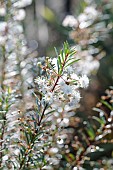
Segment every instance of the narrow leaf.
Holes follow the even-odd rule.
[[[67,64],[66,62],[65,68],[71,65],[80,60],[81,59],[76,59],[78,60],[75,60]]]
[[[101,100],[101,103],[108,107],[110,110],[113,110],[113,108],[107,101]]]

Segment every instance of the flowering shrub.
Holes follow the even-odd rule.
[[[15,128],[20,129],[20,133],[9,135],[11,140],[9,146],[14,149],[8,150],[8,154],[5,155],[5,151],[0,154],[4,155],[1,163],[1,167],[10,167],[20,169],[40,167],[41,168],[48,162],[52,163],[52,159],[48,157],[47,159],[44,155],[47,151],[49,146],[49,152],[53,150],[54,152],[54,149],[51,143],[53,139],[56,139],[59,144],[63,142],[63,140],[58,131],[61,128],[68,123],[68,118],[65,118],[65,114],[71,111],[76,108],[80,100],[80,94],[77,88],[85,88],[89,85],[89,81],[86,75],[80,76],[76,74],[74,68],[71,66],[80,60],[72,56],[75,54],[75,50],[69,47],[68,43],[64,43],[63,49],[61,51],[59,55],[56,50],[57,57],[52,60],[48,58],[46,60],[45,67],[39,63],[38,64],[42,70],[42,76],[37,78],[35,81],[38,85],[38,91],[35,95],[37,102],[37,107],[35,113],[26,113],[26,116],[21,117],[17,120],[13,121],[12,128],[9,128],[7,124],[7,128],[6,133],[4,130],[4,123],[1,128],[5,135],[8,135],[8,128],[12,131],[13,127],[13,123]],[[60,123],[60,118],[56,120],[56,118],[62,111],[62,123],[57,127],[57,123],[50,125],[53,120]],[[8,114],[3,108],[1,112],[5,113],[5,117],[0,117],[3,122],[8,122]],[[1,107],[5,106],[2,101],[8,101],[8,99],[1,98]],[[4,145],[2,141],[1,146],[1,150]],[[5,142],[2,134],[1,139]],[[15,123],[15,121],[18,122],[18,126]],[[16,141],[16,145],[12,143]],[[55,160],[53,158],[53,165]],[[11,121],[11,116],[9,116],[9,117]],[[53,133],[57,133],[54,136]],[[49,133],[49,136],[46,135]],[[59,103],[56,102],[59,101]],[[19,127],[20,123],[20,128]]]
[[[16,112],[12,111],[14,108],[14,97],[11,93],[9,88],[7,93],[1,93],[0,104],[1,116],[0,121],[1,119],[1,134],[0,138],[1,140],[0,144],[1,150],[1,158],[0,167],[3,169],[49,169],[87,169],[87,166],[95,168],[107,167],[108,165],[107,161],[99,164],[100,159],[104,159],[100,157],[93,158],[95,154],[100,153],[104,154],[106,151],[106,146],[101,145],[106,144],[112,143],[112,137],[107,136],[112,133],[112,113],[113,107],[105,100],[109,100],[112,104],[112,90],[107,92],[108,96],[103,96],[101,102],[97,104],[98,108],[102,106],[102,104],[108,107],[110,114],[106,117],[106,112],[94,107],[94,110],[99,111],[100,113],[99,117],[94,116],[89,119],[83,120],[75,114],[80,100],[80,95],[79,88],[88,88],[89,80],[86,75],[79,76],[75,72],[76,64],[80,59],[73,57],[76,52],[75,49],[70,48],[67,42],[63,44],[63,48],[58,55],[57,49],[56,51],[57,58],[53,58],[53,60],[47,57],[44,64],[38,61],[38,65],[41,75],[35,80],[36,88],[36,92],[34,93],[36,100],[36,105],[34,110],[27,112],[21,116],[21,111],[18,111],[18,117]],[[95,159],[99,160],[95,164]],[[109,167],[112,166],[109,162]],[[112,148],[109,144],[110,148],[108,149]]]
[[[58,145],[63,144],[63,140],[65,140],[65,136],[63,137],[64,139],[62,139],[62,135],[60,135],[59,130],[66,126],[67,126],[69,120],[68,119],[65,114],[71,111],[76,108],[80,100],[80,94],[78,90],[79,87],[83,87],[85,88],[88,86],[89,82],[88,78],[84,75],[80,77],[80,76],[76,75],[75,72],[74,67],[72,70],[72,65],[78,61],[79,60],[72,56],[76,53],[74,49],[70,49],[68,44],[64,43],[63,49],[61,51],[59,55],[56,50],[57,58],[52,59],[46,58],[46,62],[44,66],[39,62],[38,61],[38,65],[42,71],[42,76],[37,78],[35,82],[37,85],[38,90],[36,94],[35,94],[37,102],[37,115],[33,119],[35,123],[35,133],[32,137],[33,143],[31,143],[32,149],[36,151],[36,154],[35,152],[33,153],[32,157],[28,154],[32,152],[30,149],[26,156],[26,158],[21,166],[25,168],[25,162],[28,158],[29,162],[33,157],[33,155],[36,159],[36,161],[39,157],[40,161],[43,157],[43,161],[39,163],[39,162],[32,160],[34,164],[34,166],[38,166],[43,167],[46,169],[50,168],[45,166],[44,165],[48,162],[50,163],[48,164],[58,165],[59,163],[59,159],[61,159],[57,157],[57,152],[60,152],[60,148],[56,148],[57,144],[54,148],[53,145],[55,145],[53,141],[56,141]],[[39,147],[42,152],[41,154],[39,151]],[[34,127],[32,127],[33,131],[32,133],[34,133]],[[42,131],[40,135],[40,127]],[[44,147],[44,146],[47,141],[46,147]],[[39,139],[42,141],[40,144]],[[29,164],[26,166],[31,167]],[[70,71],[69,73],[68,69],[69,67]],[[46,151],[48,154],[44,154]],[[51,157],[51,154],[55,156]],[[49,136],[47,135],[49,132]],[[55,122],[52,124],[50,123]],[[29,137],[29,134],[25,134],[28,135]],[[31,116],[34,117],[34,115]],[[37,143],[37,145],[34,144]],[[37,149],[38,146],[38,151]],[[33,164],[32,167],[33,169]]]
[[[60,52],[55,49],[56,54],[56,58],[50,59],[52,58],[46,57],[38,58],[37,69],[35,76],[39,76],[34,81],[32,93],[33,93],[34,97],[31,96],[27,85],[33,83],[33,76],[29,70],[33,69],[30,63],[31,61],[29,57],[34,57],[37,55],[27,48],[27,43],[23,34],[23,28],[21,22],[25,16],[25,12],[23,8],[31,3],[31,0],[10,0],[6,2],[2,1],[0,3],[0,47],[1,61],[0,82],[1,86],[0,91],[0,169],[6,170],[11,169],[19,170],[40,169],[50,170],[59,169],[74,170],[79,169],[112,168],[112,159],[104,159],[108,149],[110,154],[109,157],[112,158],[112,117],[113,117],[112,113],[113,109],[112,104],[113,94],[112,90],[107,90],[107,95],[103,96],[101,101],[94,110],[99,112],[99,116],[85,119],[81,118],[76,112],[80,102],[81,97],[80,90],[82,88],[86,89],[89,84],[88,76],[93,69],[98,67],[99,65],[98,61],[93,60],[92,56],[87,55],[87,50],[82,52],[84,57],[85,55],[88,61],[86,65],[85,60],[79,60],[79,53],[66,42],[64,44]],[[86,33],[88,24],[92,24],[91,19],[94,23],[98,16],[94,8],[87,7],[84,11],[88,17],[88,21],[83,21],[77,26],[78,23],[74,17],[68,19],[75,22],[75,27],[82,29],[85,27],[85,31]],[[87,45],[87,36],[84,44],[83,40],[79,40],[80,44],[81,45]],[[90,62],[92,62],[94,66],[89,67]],[[83,63],[84,67],[78,64]],[[34,104],[34,99],[36,100],[36,104]],[[98,156],[98,154],[102,154],[102,156]],[[72,27],[74,25],[68,25]],[[8,88],[5,86],[11,86]]]

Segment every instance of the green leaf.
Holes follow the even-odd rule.
[[[62,49],[60,52],[61,57],[63,62],[65,61],[65,55]]]
[[[62,68],[62,64],[60,56],[58,56],[58,63],[61,70]]]
[[[72,61],[69,63],[65,65],[65,68],[72,65],[76,62],[80,60],[81,59],[77,59],[77,60]]]
[[[76,55],[76,50],[72,49],[74,50],[70,51],[69,56],[70,57],[74,55],[75,53]]]
[[[113,108],[107,101],[101,100],[101,103],[108,107],[110,110],[113,110]]]
[[[67,63],[72,60],[75,60],[75,57],[71,57],[73,58],[69,58],[66,60],[66,64]]]
[[[64,41],[64,46],[63,47],[65,55],[68,53],[69,53],[69,45],[67,41],[65,43]]]
[[[28,132],[25,131],[25,133],[24,131],[26,138],[28,146],[30,142],[29,139]]]
[[[100,126],[103,126],[106,122],[103,120],[95,116],[91,117],[102,125]]]
[[[44,115],[48,115],[55,112],[57,110],[53,110],[49,112]]]
[[[102,112],[102,110],[98,108],[93,108],[92,110],[99,112]]]
[[[91,125],[87,122],[87,129],[86,129],[89,136],[91,140],[94,140],[95,136],[95,133]]]

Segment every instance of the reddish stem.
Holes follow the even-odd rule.
[[[60,75],[59,74],[52,89],[51,88],[51,92],[53,92],[58,82],[60,77],[62,76]],[[67,53],[63,64],[62,65],[62,72],[63,70],[63,69],[65,65],[66,61],[68,57],[68,53]]]

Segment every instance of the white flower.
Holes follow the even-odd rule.
[[[19,34],[23,32],[23,28],[22,25],[16,23],[16,25],[14,25],[13,29],[12,27],[13,34],[16,33],[14,34]]]
[[[80,23],[83,22],[87,21],[87,15],[83,13],[81,13],[78,18],[78,19]]]
[[[6,43],[7,37],[5,36],[0,36],[0,45],[5,45]]]
[[[72,66],[68,66],[67,68],[66,66],[66,71],[68,74],[72,74],[73,72],[73,67]]]
[[[19,148],[18,150],[17,148],[15,151],[14,149],[14,154],[18,156],[20,152]]]
[[[89,80],[87,76],[86,75],[82,75],[84,76],[80,77],[79,82],[80,83],[80,87],[85,88],[87,88],[89,84]]]
[[[3,159],[2,157],[3,161],[4,161],[8,160],[8,155],[4,155],[6,156],[3,156]]]
[[[43,86],[45,83],[45,79],[42,77],[37,77],[39,78],[35,79],[35,83],[37,83],[39,85]]]
[[[64,124],[68,126],[69,124],[69,119],[68,118],[64,118],[63,121]]]
[[[61,87],[60,87],[64,94],[68,94],[67,95],[72,93],[72,87],[71,86],[64,83]]]
[[[64,143],[63,139],[58,139],[57,142],[59,145],[63,144]]]
[[[50,148],[49,152],[53,154],[56,154],[58,152],[58,148]]]
[[[24,9],[20,9],[20,11],[19,9],[17,13],[14,17],[14,19],[20,21],[25,19],[26,13]]]
[[[0,9],[0,16],[5,16],[6,14],[6,9],[2,7]]]
[[[78,78],[77,74],[73,73],[72,75],[71,73],[71,78],[74,80],[79,80],[79,76]]]
[[[47,103],[51,104],[53,101],[53,93],[51,92],[47,92],[44,97],[44,99]]]
[[[74,167],[73,170],[78,170],[78,167]]]
[[[67,15],[63,21],[62,25],[66,27],[68,26],[71,27],[77,27],[78,26],[78,22],[74,16],[72,15]]]
[[[89,6],[87,7],[86,7],[84,11],[86,14],[90,15],[91,18],[93,18],[97,17],[99,13],[98,12],[93,6]]]
[[[32,0],[21,0],[19,1],[18,1],[14,3],[14,7],[22,8],[27,6],[31,4],[32,2]]]
[[[80,98],[80,94],[79,91],[75,91],[74,90],[73,95],[70,100],[69,105],[69,106],[73,108],[73,107],[77,107],[75,106],[79,103],[81,96]]]
[[[7,27],[7,22],[0,22],[0,32],[4,32]]]

